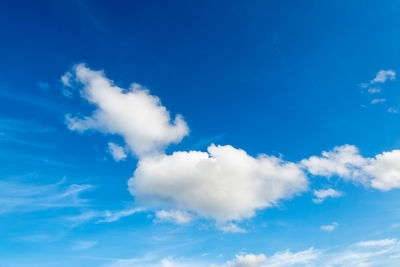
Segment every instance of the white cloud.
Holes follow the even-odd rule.
[[[369,164],[366,166],[364,168],[365,173],[373,178],[371,180],[371,186],[378,189],[385,191],[389,190],[393,188],[400,188],[400,150],[395,150],[388,152],[384,152],[375,156],[375,158],[369,160]]]
[[[222,225],[218,227],[218,228],[224,232],[237,233],[244,233],[248,232],[244,229],[240,227],[236,224],[232,223],[227,223],[229,224]]]
[[[301,160],[301,163],[311,174],[321,176],[331,177],[335,175],[339,176],[345,179],[351,179],[358,180],[361,171],[361,167],[367,163],[367,159],[363,158],[359,153],[358,148],[352,145],[345,145],[341,146],[336,146],[333,150],[329,151],[322,151],[322,157],[313,156],[308,159]]]
[[[330,232],[334,231],[339,224],[336,222],[334,222],[328,225],[323,225],[319,228],[323,231],[326,231]]]
[[[277,267],[300,266],[315,267],[324,266],[328,267],[347,266],[372,267],[391,266],[399,266],[400,262],[400,242],[396,239],[385,239],[381,240],[373,240],[356,243],[346,247],[324,250],[320,250],[312,248],[294,253],[289,250],[278,252],[268,257],[263,254],[256,255],[252,254],[242,254],[237,256],[231,261],[229,261],[222,265],[211,265],[211,267]]]
[[[382,98],[374,98],[376,99],[371,100],[370,104],[376,104],[386,102],[386,99]]]
[[[160,155],[142,158],[139,162],[133,178],[129,180],[129,190],[138,202],[151,207],[182,210],[192,212],[203,218],[212,218],[221,223],[232,220],[240,220],[254,216],[256,210],[262,209],[276,205],[281,199],[287,199],[308,189],[308,181],[302,170],[294,163],[287,162],[273,156],[260,155],[256,158],[249,156],[245,151],[228,146],[219,146],[211,145],[206,152],[193,151],[185,152],[175,152],[171,155]]]
[[[156,217],[156,222],[171,222],[177,224],[186,224],[194,220],[194,216],[190,214],[187,212],[176,210],[172,210],[168,211],[164,210],[160,210],[155,213]]]
[[[384,239],[380,240],[376,240],[366,241],[359,242],[356,244],[357,246],[366,247],[381,247],[385,246],[394,245],[398,242],[397,239]]]
[[[251,254],[245,254],[243,255],[236,255],[234,260],[233,261],[229,261],[227,262],[227,266],[232,267],[257,267],[266,262],[267,258],[264,254],[257,254],[259,255]]]
[[[67,72],[63,75],[62,75],[61,79],[60,79],[63,85],[67,87],[72,87],[72,81],[73,77],[72,73],[68,72]]]
[[[396,74],[393,70],[380,70],[376,75],[376,77],[370,82],[373,83],[383,83],[387,81],[388,80],[395,80]]]
[[[74,65],[72,72],[68,72],[61,78],[65,86],[82,87],[81,96],[86,99],[89,103],[95,105],[96,109],[91,115],[80,118],[67,115],[66,120],[69,129],[82,132],[90,129],[100,131],[109,134],[116,134],[121,135],[132,152],[138,156],[142,156],[151,153],[161,152],[168,144],[180,142],[182,138],[188,134],[188,128],[185,121],[181,115],[177,115],[171,124],[170,114],[157,97],[150,94],[148,90],[137,84],[132,84],[128,90],[123,89],[115,85],[111,80],[107,79],[102,71],[94,71],[90,69],[83,64]]]
[[[127,155],[124,150],[124,147],[123,147],[111,142],[109,142],[108,145],[108,151],[112,156],[114,160],[118,162],[119,161],[123,160],[127,158]]]
[[[327,197],[335,198],[339,197],[343,195],[343,192],[341,192],[331,188],[327,189],[314,190],[314,192],[313,192],[316,198],[313,199],[313,202],[318,203],[322,203]]]
[[[129,208],[122,210],[118,211],[114,211],[104,210],[106,211],[92,210],[86,211],[78,215],[72,216],[65,218],[66,220],[71,222],[73,227],[77,226],[84,223],[91,221],[96,220],[96,223],[108,223],[117,221],[122,218],[125,217],[130,216],[134,214],[143,210],[144,209],[136,208]]]
[[[311,174],[328,177],[337,176],[344,179],[363,184],[365,186],[369,186],[384,191],[396,188],[400,188],[400,150],[395,150],[379,154],[372,158],[365,158],[360,155],[358,150],[355,146],[345,145],[344,146],[336,147],[331,151],[322,153],[322,157],[318,157],[314,156],[301,161],[301,165],[308,170]]]
[[[102,217],[104,218],[98,220],[97,223],[105,223],[118,221],[120,218],[130,216],[138,212],[142,211],[142,209],[138,208],[132,208],[130,209],[125,209],[125,210],[110,212],[112,211],[106,211],[104,215]]]
[[[368,88],[368,93],[372,94],[376,94],[381,92],[381,89],[379,88]]]

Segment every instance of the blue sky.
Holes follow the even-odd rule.
[[[122,1],[3,1],[0,5],[0,230],[0,266],[43,266],[166,267],[199,266],[212,267],[321,266],[398,266],[400,262],[400,213],[398,209],[400,181],[400,97],[398,77],[400,57],[400,3],[391,1]]]

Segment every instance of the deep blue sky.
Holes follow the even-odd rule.
[[[380,94],[370,94],[359,84],[371,82],[380,70],[400,70],[400,2],[394,1],[63,1],[2,1],[0,7],[0,183],[0,266],[151,266],[141,262],[128,265],[111,265],[121,259],[141,258],[150,254],[148,262],[157,262],[166,257],[207,264],[222,264],[241,252],[270,255],[283,250],[301,251],[311,247],[329,249],[339,246],[348,246],[356,242],[398,237],[398,189],[385,192],[335,177],[328,179],[310,176],[310,189],[289,201],[280,202],[278,206],[259,210],[254,217],[238,222],[247,233],[225,233],[215,226],[213,220],[202,218],[187,225],[156,222],[153,210],[136,213],[111,223],[97,223],[94,219],[77,224],[71,217],[92,212],[116,211],[135,206],[134,197],[127,191],[127,181],[135,170],[138,158],[134,155],[115,163],[106,151],[108,141],[123,143],[123,137],[115,135],[109,140],[106,135],[93,131],[79,133],[69,130],[65,122],[65,114],[89,115],[94,108],[76,93],[70,98],[63,95],[64,87],[59,78],[77,63],[86,63],[91,70],[105,70],[106,76],[122,88],[128,88],[132,82],[140,83],[150,90],[174,116],[182,113],[191,133],[179,143],[168,146],[166,152],[196,150],[205,151],[211,142],[243,149],[253,156],[263,153],[295,162],[345,144],[355,145],[365,158],[400,148],[400,115],[387,109],[399,109],[400,93],[397,79],[378,84]],[[313,189],[333,187],[345,193],[343,197],[328,199],[320,204],[312,203]],[[56,194],[62,195],[69,185],[92,185],[79,196],[53,198]],[[319,227],[334,222],[340,224],[333,233],[321,231]],[[382,103],[370,104],[373,99],[386,99]]]

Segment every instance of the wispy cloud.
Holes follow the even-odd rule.
[[[139,212],[143,211],[145,209],[139,208],[128,208],[126,209],[117,211],[113,211],[105,210],[104,211],[98,210],[89,210],[81,213],[81,214],[73,216],[66,217],[65,220],[71,222],[73,227],[92,221],[94,221],[96,224],[101,223],[108,223],[115,222],[124,217],[127,217]]]
[[[86,250],[91,248],[95,246],[98,242],[96,241],[81,240],[79,241],[75,241],[73,247],[72,245],[72,249],[77,250]]]
[[[371,100],[370,104],[375,104],[382,103],[388,101],[384,98],[376,98],[372,100]]]
[[[13,212],[30,212],[34,211],[54,208],[81,207],[88,205],[89,200],[80,198],[80,194],[93,188],[93,186],[89,184],[81,184],[83,185],[76,184],[66,185],[64,180],[54,184],[43,185],[22,183],[20,182],[9,180],[0,181],[0,213]]]

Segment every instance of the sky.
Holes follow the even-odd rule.
[[[1,1],[0,11],[0,266],[205,267],[362,266],[400,266],[400,89],[399,79],[400,63],[400,1],[223,1],[95,1],[89,0],[53,1],[17,1]]]

